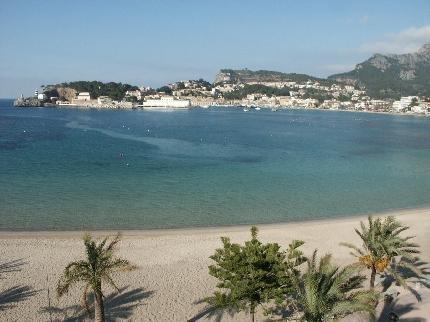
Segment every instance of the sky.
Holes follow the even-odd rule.
[[[38,86],[68,81],[84,80],[114,81],[156,87],[179,80],[203,78],[211,82],[220,68],[248,68],[254,70],[262,69],[290,72],[304,73],[321,77],[350,70],[374,53],[403,53],[417,50],[422,44],[430,42],[430,0],[376,0],[349,1],[341,0],[313,1],[267,0],[263,1],[243,0],[208,1],[198,0],[154,1],[134,0],[123,1],[115,0],[0,0],[0,97],[16,97],[21,94],[30,95]]]

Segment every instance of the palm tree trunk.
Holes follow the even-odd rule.
[[[103,296],[101,292],[100,291],[96,291],[95,294],[95,321],[98,322],[103,322],[105,321],[104,306]]]
[[[370,288],[373,289],[375,285],[376,270],[375,266],[372,265],[371,272],[370,284]]]
[[[251,303],[251,307],[250,311],[251,315],[251,322],[254,322],[255,320],[255,308],[253,303]]]

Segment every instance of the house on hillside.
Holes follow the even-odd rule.
[[[130,91],[126,91],[125,96],[128,97],[136,97],[137,100],[141,100],[142,98],[142,94],[140,90],[128,90]]]

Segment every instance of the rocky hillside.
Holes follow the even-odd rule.
[[[332,80],[323,79],[311,76],[305,74],[289,73],[285,73],[274,71],[262,70],[254,71],[247,69],[233,70],[235,69],[221,69],[219,73],[216,76],[214,83],[227,82],[237,83],[262,82],[289,81],[304,82],[308,80],[318,81],[322,84],[332,84],[336,82]]]
[[[365,86],[368,94],[373,97],[380,98],[397,98],[401,96],[410,95],[430,96],[430,44],[426,44],[416,52],[407,54],[397,55],[389,55],[375,54],[367,60],[357,65],[355,69],[349,72],[329,76],[329,79],[335,80],[341,82]]]

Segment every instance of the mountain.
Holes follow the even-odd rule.
[[[425,45],[416,52],[412,53],[397,55],[389,55],[375,54],[367,60],[357,65],[354,70],[344,73],[332,75],[327,78],[340,82],[364,86],[369,96],[377,98],[396,98],[409,95],[430,96],[430,43]]]
[[[247,69],[241,69],[237,70],[231,69],[221,69],[219,73],[216,76],[214,83],[225,82],[239,83],[260,82],[292,81],[299,82],[304,82],[308,80],[317,81],[322,84],[326,84],[330,85],[336,82],[333,80],[329,80],[315,77],[304,74],[290,73],[285,73],[274,71],[262,70],[254,71]]]

